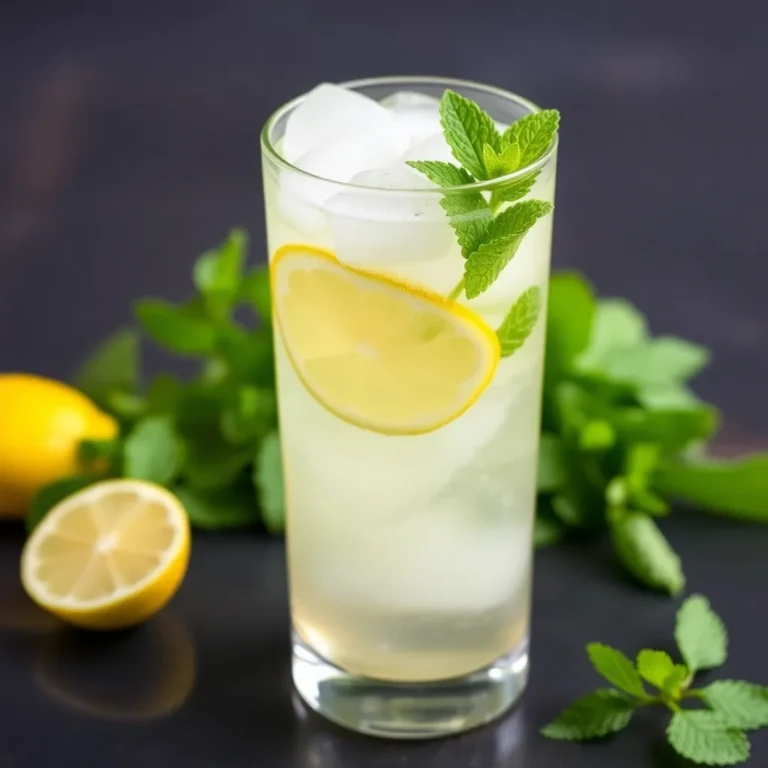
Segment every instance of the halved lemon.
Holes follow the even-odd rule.
[[[89,628],[114,629],[135,625],[153,615],[171,599],[186,572],[190,550],[190,531],[186,512],[176,497],[161,487],[137,480],[114,480],[98,483],[68,498],[52,509],[34,531],[24,547],[21,564],[22,583],[30,597],[41,606],[69,623]]]
[[[341,264],[332,254],[307,245],[285,245],[276,252],[271,264],[272,293],[277,323],[288,354],[299,378],[320,404],[339,417],[359,427],[390,435],[420,434],[430,432],[457,418],[476,401],[493,377],[501,352],[496,334],[476,313],[446,298],[388,276],[371,273]]]

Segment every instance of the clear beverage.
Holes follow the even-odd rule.
[[[318,711],[347,726],[379,735],[426,736],[466,729],[505,710],[521,692],[526,677],[533,524],[546,309],[543,305],[530,335],[512,355],[499,359],[490,381],[461,414],[412,434],[388,433],[351,421],[317,396],[281,331],[280,316],[286,282],[273,275],[277,380],[287,505],[287,541],[292,619],[295,633],[294,679],[301,695]],[[375,115],[327,94],[303,114],[301,99],[279,110],[264,129],[264,178],[270,260],[287,245],[323,249],[346,268],[374,276],[373,291],[360,299],[365,306],[376,298],[376,275],[431,296],[448,297],[461,279],[465,262],[441,200],[445,195],[405,165],[405,159],[453,161],[440,129],[435,101],[448,86],[477,102],[503,126],[536,109],[530,103],[494,88],[437,80],[391,79],[350,84],[349,88],[378,102],[394,117],[399,133],[388,136]],[[455,301],[470,310],[474,322],[497,329],[520,294],[534,287],[546,302],[552,218],[550,214],[537,221],[495,283],[474,300],[460,294]],[[528,198],[553,202],[555,186],[554,147],[540,164]],[[316,347],[322,346],[325,317],[316,315]],[[322,134],[334,108],[341,112],[335,129]],[[481,192],[488,198],[494,182],[486,182]],[[370,315],[358,307],[360,325]],[[322,305],[335,316],[336,304]],[[374,132],[378,146],[365,141]]]

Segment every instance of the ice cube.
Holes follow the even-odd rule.
[[[303,231],[312,234],[326,227],[324,205],[330,198],[339,194],[340,186],[323,180],[347,182],[356,178],[367,169],[394,163],[400,156],[400,146],[386,141],[369,141],[368,137],[354,132],[345,132],[316,147],[295,161],[295,166],[319,178],[312,179],[290,171],[282,171],[280,181],[280,207],[282,215]],[[404,163],[399,163],[410,176],[417,177]]]
[[[440,204],[440,195],[428,190],[436,188],[429,180],[401,162],[391,166],[361,173],[352,178],[352,183],[376,188],[349,189],[330,198],[325,205],[329,218],[336,254],[341,261],[352,265],[367,266],[397,262],[432,260],[445,256],[451,246],[453,237],[448,220]],[[414,190],[413,195],[401,190]]]
[[[323,207],[330,197],[338,193],[338,186],[321,180],[348,182],[358,173],[374,168],[388,166],[401,158],[409,145],[408,135],[393,116],[378,103],[362,95],[333,85],[324,84],[314,89],[289,117],[282,145],[283,156],[296,167],[320,178],[312,179],[290,171],[282,171],[280,181],[279,208],[283,217],[307,234],[313,234],[327,227]]]
[[[397,91],[381,100],[381,105],[393,110],[416,108],[427,108],[436,111],[439,109],[439,99],[420,92],[412,91]]]
[[[451,151],[450,147],[441,132],[435,132],[420,141],[414,143],[405,155],[405,160],[436,160],[458,164]]]
[[[282,171],[279,178],[277,199],[280,216],[290,227],[296,228],[305,234],[315,236],[327,227],[327,220],[323,206],[326,200],[338,193],[338,185],[327,181],[299,175],[294,172]]]
[[[352,184],[378,189],[397,189],[404,190],[427,189],[435,189],[436,185],[419,172],[409,167],[403,162],[398,162],[388,167],[376,168],[361,172],[351,179]]]
[[[291,163],[295,163],[311,151],[345,134],[356,134],[367,138],[371,143],[384,139],[387,144],[397,146],[400,156],[408,149],[408,137],[388,110],[375,101],[355,91],[325,83],[314,88],[288,118],[282,142],[282,156]],[[367,168],[375,167],[369,164]]]
[[[439,101],[432,97],[417,92],[401,91],[388,96],[381,102],[397,119],[400,125],[408,132],[412,144],[417,143],[442,130],[439,115]]]

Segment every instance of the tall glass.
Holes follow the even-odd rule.
[[[552,215],[537,220],[493,286],[472,301],[459,291],[465,262],[442,200],[479,191],[486,197],[536,173],[536,181],[524,199],[555,200],[556,141],[536,163],[499,179],[451,189],[383,189],[329,181],[296,168],[280,156],[287,119],[302,101],[302,96],[279,109],[264,126],[262,140],[268,245],[271,263],[280,426],[286,489],[288,562],[293,633],[293,678],[297,691],[310,707],[337,723],[365,733],[398,738],[426,738],[463,731],[497,717],[518,699],[527,681],[532,542]],[[542,304],[531,333],[513,354],[499,359],[491,378],[463,411],[422,429],[389,431],[346,417],[323,397],[307,375],[306,348],[322,350],[325,330],[336,340],[340,323],[352,323],[349,333],[360,333],[380,289],[421,309],[419,298],[454,317],[464,317],[483,337],[501,325],[514,302],[525,292],[536,288]],[[379,101],[398,91],[416,91],[438,99],[448,87],[475,101],[501,124],[508,124],[538,109],[530,102],[498,88],[448,79],[398,77],[351,82],[344,85]],[[303,295],[313,297],[301,333],[314,336],[311,346],[292,350]],[[370,399],[403,398],[398,382],[387,375],[373,383]],[[332,381],[336,354],[331,348],[312,361]],[[285,253],[309,254],[288,277],[284,277]],[[346,308],[359,289],[356,312]]]

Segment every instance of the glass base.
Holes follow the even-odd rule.
[[[292,671],[294,684],[301,697],[310,708],[335,723],[363,734],[396,739],[424,739],[448,736],[480,726],[502,715],[519,699],[527,683],[528,671],[528,639],[486,667],[466,676],[432,683],[397,683],[355,676],[323,659],[294,632]]]

